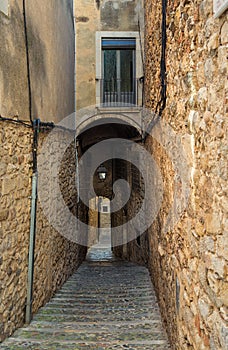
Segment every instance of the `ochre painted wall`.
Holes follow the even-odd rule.
[[[74,34],[73,11],[73,0],[60,1],[62,0],[43,1],[27,0],[25,2],[28,42],[32,103],[32,119],[39,118],[44,121],[52,121],[57,122],[74,111]],[[19,118],[29,120],[28,86],[26,54],[23,9],[23,0],[11,0],[9,3],[9,15],[7,16],[0,11],[0,30],[1,34],[0,57],[0,114],[6,117],[19,116]]]
[[[101,0],[99,8],[96,4],[96,1],[79,0],[75,0],[76,32],[76,73],[77,77],[76,88],[76,105],[77,110],[96,104],[96,66],[97,62],[96,57],[96,31],[111,31],[115,32],[122,31],[127,31],[131,32],[139,30],[138,20],[143,23],[143,12],[142,8],[143,4],[143,0],[135,0],[131,1],[125,0],[121,1],[113,0],[109,1]]]

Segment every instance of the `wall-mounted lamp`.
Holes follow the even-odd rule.
[[[107,174],[107,170],[102,163],[97,169],[98,178],[102,181],[104,181],[106,178]]]

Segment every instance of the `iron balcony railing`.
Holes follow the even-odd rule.
[[[120,79],[113,79],[108,81],[108,80],[101,79],[100,81],[101,97],[101,102],[104,107],[110,107],[129,106],[136,105],[137,103],[137,79],[133,79],[132,81],[128,82],[125,81]]]

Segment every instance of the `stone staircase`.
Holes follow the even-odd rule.
[[[96,248],[89,251],[87,260],[44,307],[40,309],[29,326],[19,329],[8,339],[0,345],[0,349],[33,349],[38,350],[53,349],[119,349],[166,350],[170,349],[165,331],[162,325],[159,309],[147,269],[132,263],[115,260],[111,253],[104,249]]]

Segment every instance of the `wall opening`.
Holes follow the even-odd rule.
[[[110,201],[107,197],[97,196],[89,200],[89,207],[90,205],[89,214],[89,240],[88,244],[93,247],[102,248],[109,250],[111,249],[111,222],[110,205]]]
[[[143,75],[143,67],[142,63],[140,37],[138,32],[132,31],[98,31],[96,34],[96,105],[100,107],[142,106],[142,88],[143,88],[141,79]]]

